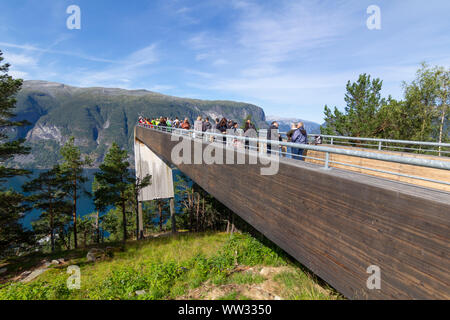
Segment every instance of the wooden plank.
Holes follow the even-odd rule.
[[[344,163],[386,171],[441,181],[450,182],[450,171],[404,164],[390,162],[378,160],[367,159],[337,154],[329,154],[330,161],[334,161]],[[352,167],[335,163],[330,163],[329,166],[355,172],[367,174],[392,180],[446,191],[450,193],[450,185],[441,184],[432,182],[385,173],[364,169]],[[415,158],[431,159],[443,161],[450,161],[450,157],[440,157],[410,153],[390,151],[382,151],[370,149],[359,148],[330,145],[330,147],[339,148],[343,148],[362,151],[369,151],[375,153],[389,154],[394,155]],[[305,156],[321,159],[325,159],[325,152],[307,150]],[[324,161],[305,158],[307,162],[323,165]]]

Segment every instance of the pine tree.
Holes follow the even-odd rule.
[[[377,134],[379,126],[379,120],[376,116],[381,107],[387,103],[386,99],[382,98],[380,94],[383,82],[379,79],[371,79],[371,75],[361,74],[356,82],[352,83],[349,80],[346,87],[347,91],[345,98],[346,105],[344,113],[340,111],[335,107],[333,113],[328,106],[325,106],[325,118],[326,126],[322,128],[322,133],[327,134],[360,137],[372,137]]]
[[[72,136],[61,149],[60,151],[63,158],[63,162],[61,165],[61,169],[67,180],[69,182],[67,191],[70,193],[72,200],[72,217],[74,240],[74,245],[76,249],[78,247],[77,230],[77,201],[79,197],[80,191],[87,193],[82,187],[84,183],[88,180],[86,176],[84,176],[84,167],[92,165],[92,161],[87,157],[82,157],[79,147],[75,146],[75,140]]]
[[[97,209],[103,211],[109,206],[116,206],[122,209],[123,242],[125,242],[127,238],[127,226],[126,205],[128,198],[127,190],[129,189],[130,185],[134,183],[135,178],[130,169],[129,166],[127,151],[121,148],[114,142],[105,157],[104,162],[99,166],[100,171],[95,174],[98,184],[98,188],[94,194],[95,203],[97,207]]]
[[[24,184],[23,188],[24,192],[32,193],[27,198],[33,208],[41,211],[38,221],[34,222],[33,226],[35,233],[42,236],[46,236],[50,235],[51,251],[55,251],[55,235],[58,228],[61,232],[69,220],[71,208],[68,198],[68,194],[65,190],[66,180],[62,174],[59,166],[55,166],[50,170],[40,173],[38,177]]]
[[[0,50],[0,251],[4,251],[5,249],[29,240],[30,233],[25,230],[20,222],[25,210],[23,202],[24,196],[11,190],[7,190],[3,185],[7,180],[6,179],[21,175],[28,174],[26,170],[7,167],[5,163],[17,155],[24,155],[29,153],[29,149],[23,145],[24,139],[11,140],[8,135],[8,131],[21,126],[27,125],[28,121],[19,121],[13,120],[15,117],[14,110],[16,102],[15,96],[22,86],[22,80],[18,79],[13,79],[8,73],[10,64],[1,64],[4,59]]]

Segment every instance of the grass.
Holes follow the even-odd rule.
[[[236,291],[234,291],[228,294],[218,298],[218,300],[252,300],[244,295],[243,295]]]
[[[292,272],[288,271],[280,273],[274,276],[274,281],[282,284],[281,288],[283,288],[281,294],[285,299],[294,300],[332,300],[341,299],[343,298],[330,287],[320,281],[312,275],[304,272],[300,268]]]
[[[299,268],[294,267],[289,258],[279,249],[263,243],[248,235],[235,234],[231,236],[224,233],[204,233],[202,234],[180,234],[176,236],[161,237],[137,242],[130,242],[124,247],[120,244],[106,244],[113,247],[113,254],[95,263],[88,263],[86,259],[87,249],[69,251],[61,257],[62,253],[50,255],[35,254],[6,261],[8,271],[20,272],[45,258],[48,260],[62,257],[70,261],[65,265],[52,267],[33,282],[25,284],[10,281],[0,285],[0,300],[11,299],[19,300],[74,299],[103,299],[108,300],[123,299],[175,299],[186,295],[191,291],[207,283],[218,286],[225,284],[247,285],[263,283],[266,279],[258,274],[233,272],[236,266],[286,266],[290,265],[299,270],[294,274],[282,274],[276,279],[284,285],[286,297],[294,299],[332,299],[338,296],[326,289],[319,290],[320,286]],[[69,290],[66,285],[68,277],[67,270],[68,265],[79,265],[81,272],[81,290]],[[237,292],[234,292],[218,299],[248,299]],[[144,290],[143,294],[137,295],[136,291]]]

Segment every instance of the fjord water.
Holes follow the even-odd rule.
[[[33,170],[29,177],[24,176],[20,177],[16,177],[9,179],[6,184],[6,188],[15,190],[18,192],[23,193],[22,189],[22,185],[26,182],[36,177],[46,170],[36,169],[38,170]],[[95,209],[92,199],[88,196],[80,192],[80,197],[77,204],[77,211],[79,216],[83,216],[87,214],[92,213]],[[39,211],[35,210],[26,213],[22,221],[23,225],[27,228],[31,228],[31,222],[35,220],[39,217]],[[92,184],[94,178],[94,174],[99,170],[97,169],[87,169],[85,172],[88,180],[83,186],[87,192],[91,192]]]
[[[16,177],[8,180],[8,183],[6,184],[6,188],[15,190],[18,192],[23,193],[22,189],[22,185],[26,182],[36,177],[41,173],[45,171],[41,169],[33,170],[29,177],[24,176],[20,177]],[[91,213],[95,211],[93,200],[90,196],[80,192],[80,196],[77,203],[77,212],[79,216],[83,216]],[[31,229],[31,222],[35,220],[39,217],[39,211],[35,210],[26,213],[22,221],[23,225],[27,228]],[[93,191],[92,190],[92,184],[94,176],[98,169],[86,169],[85,174],[88,179],[83,185],[84,189],[89,192]],[[177,176],[181,173],[178,169],[173,169],[174,182],[177,181]],[[176,205],[175,208],[177,212],[180,210],[178,203],[178,201],[176,201]],[[154,222],[156,225],[159,221],[158,218],[155,218]],[[191,186],[192,182],[186,177],[188,181],[188,185]],[[177,196],[174,197],[177,200]]]

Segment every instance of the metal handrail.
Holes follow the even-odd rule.
[[[324,138],[336,139],[360,141],[367,141],[387,143],[407,144],[414,145],[422,145],[431,146],[446,147],[450,147],[450,143],[445,143],[431,142],[421,141],[399,140],[390,139],[372,138],[358,137],[338,136],[318,134],[308,134],[311,136],[316,136],[314,137],[320,136]],[[281,134],[286,136],[286,132],[278,132]]]
[[[450,161],[444,161],[432,159],[415,158],[402,156],[364,151],[346,149],[312,145],[270,140],[259,138],[254,138],[246,136],[227,135],[219,133],[191,130],[169,127],[152,126],[153,128],[159,131],[172,132],[178,131],[183,132],[197,133],[200,135],[204,134],[216,137],[241,139],[243,140],[256,142],[269,143],[276,146],[284,146],[293,148],[309,150],[323,152],[327,155],[331,153],[370,159],[418,166],[444,170],[450,170]],[[149,125],[141,124],[137,124],[140,126],[151,129]]]

